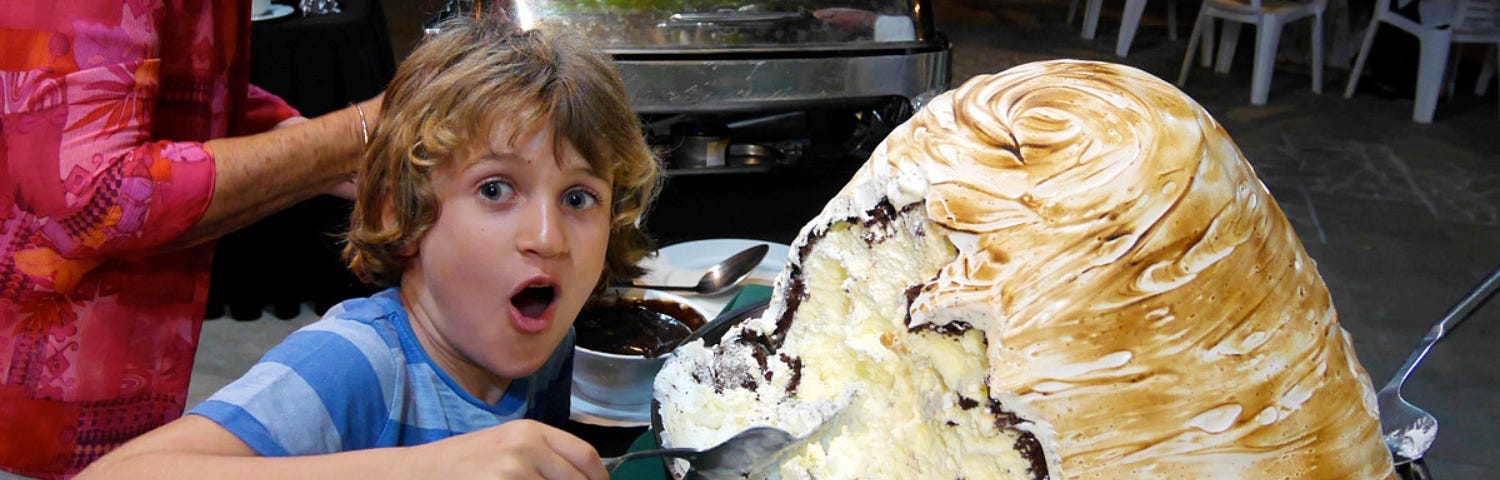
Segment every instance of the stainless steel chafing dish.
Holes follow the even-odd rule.
[[[936,94],[948,88],[950,42],[935,29],[930,0],[766,0],[755,2],[728,0],[533,0],[451,1],[444,14],[464,14],[474,9],[493,8],[506,11],[527,28],[564,28],[582,33],[614,57],[635,109],[649,127],[648,137],[672,168],[671,174],[723,173],[734,171],[764,171],[784,166],[862,161],[887,132]]]
[[[894,96],[919,104],[927,97],[945,89],[949,78],[949,42],[935,31],[930,4],[925,0],[808,1],[773,0],[737,3],[723,0],[516,0],[510,5],[523,24],[565,26],[583,32],[615,57],[631,95],[633,106],[642,114],[782,110]]]

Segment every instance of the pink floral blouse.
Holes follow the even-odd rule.
[[[195,223],[205,211],[214,188],[215,158],[200,142],[219,137],[263,131],[297,113],[275,97],[247,84],[250,0],[0,0],[0,235],[0,469],[40,478],[65,478],[119,444],[179,416],[183,410],[208,289],[212,244],[170,251],[163,247]]]

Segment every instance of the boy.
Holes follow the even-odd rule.
[[[651,244],[636,225],[660,186],[660,168],[645,146],[639,124],[610,60],[575,37],[518,29],[497,18],[460,20],[426,41],[402,64],[385,97],[385,106],[362,168],[345,256],[361,279],[397,285],[372,297],[344,302],[267,353],[248,373],[182,418],[121,447],[86,470],[81,477],[190,478],[605,478],[598,454],[587,443],[551,426],[567,420],[574,316],[609,276],[631,278],[642,273],[635,265]]]

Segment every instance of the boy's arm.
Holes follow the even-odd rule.
[[[421,477],[403,469],[415,464],[402,458],[401,449],[368,450],[343,454],[302,457],[262,457],[236,436],[213,421],[198,415],[187,415],[125,444],[92,464],[76,478],[81,480],[105,478],[128,479],[214,478],[223,480],[276,478],[280,479],[381,478],[414,478]]]
[[[420,446],[349,451],[335,454],[295,457],[259,457],[250,447],[216,423],[201,416],[188,415],[125,444],[88,467],[76,479],[148,479],[157,480],[213,478],[223,480],[302,479],[325,480],[344,478],[361,480],[427,478],[458,479],[542,478],[549,479],[603,479],[608,477],[595,450],[580,439],[555,428],[534,421],[522,420]]]

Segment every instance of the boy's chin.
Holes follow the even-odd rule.
[[[511,378],[517,378],[530,375],[542,367],[550,358],[561,342],[567,331],[567,327],[563,325],[560,331],[554,332],[550,329],[545,333],[525,336],[516,344],[511,345],[498,355],[491,355],[489,370],[493,373]]]
[[[495,376],[504,379],[512,380],[527,377],[537,372],[545,363],[550,355],[550,351],[548,355],[544,355],[539,359],[528,357],[522,358],[513,357],[492,362],[490,366],[484,369]]]

